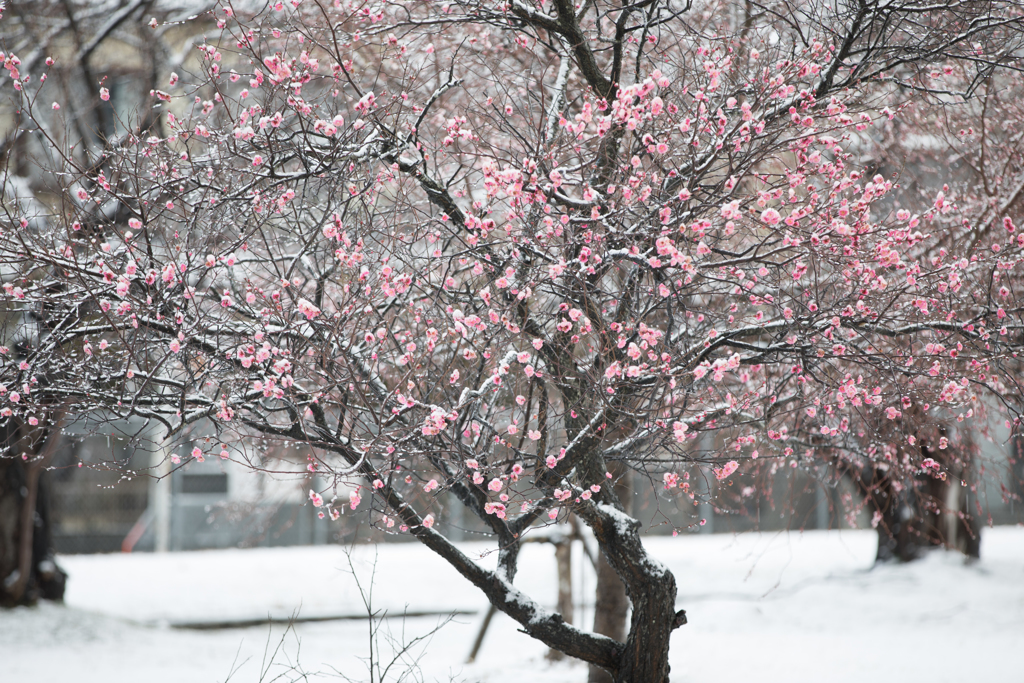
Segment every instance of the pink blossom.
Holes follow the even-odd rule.
[[[429,514],[423,518],[423,523],[422,521],[423,526],[429,529],[434,525],[435,520],[433,514]]]
[[[321,314],[320,309],[306,299],[301,299],[298,303],[298,308],[301,313],[304,314],[307,320],[312,320]]]
[[[770,207],[764,210],[760,216],[762,221],[771,226],[777,225],[781,220],[781,214],[775,209]]]
[[[506,505],[500,503],[489,502],[485,504],[484,509],[486,514],[493,514],[500,519],[504,519],[506,516]]]
[[[718,480],[723,480],[728,477],[738,469],[739,463],[734,460],[727,462],[722,468],[713,468],[715,475]]]
[[[739,209],[739,200],[734,200],[722,206],[720,212],[722,217],[728,220],[733,220],[741,218],[742,215]]]
[[[681,443],[685,441],[686,437],[685,435],[688,429],[688,425],[684,422],[680,421],[676,421],[673,426],[674,437],[676,441]]]

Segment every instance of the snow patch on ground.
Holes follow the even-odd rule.
[[[71,575],[66,604],[0,612],[0,678],[6,683],[70,680],[80,683],[254,682],[300,668],[314,680],[336,680],[339,671],[353,680],[370,680],[366,670],[371,623],[364,619],[201,631],[172,628],[171,623],[289,616],[354,616],[366,613],[351,569],[367,588],[373,577],[373,610],[391,615],[380,623],[375,643],[385,664],[397,647],[434,632],[445,616],[398,618],[403,611],[473,610],[476,616],[460,615],[408,651],[392,671],[416,669],[420,676],[410,680],[488,682],[526,679],[534,683],[585,681],[586,668],[573,662],[549,663],[544,646],[517,631],[517,625],[502,614],[494,618],[476,664],[464,664],[486,607],[480,592],[419,544],[355,547],[349,556],[338,546],[120,555],[67,556],[60,559]],[[651,555],[675,573],[679,588],[677,607],[687,609],[689,624],[675,631],[672,644],[672,681],[799,682],[1020,680],[1020,646],[1024,632],[1024,528],[1004,527],[984,530],[981,563],[967,565],[958,554],[937,552],[914,564],[873,567],[874,532],[859,531],[659,537],[644,540]],[[552,608],[556,600],[553,550],[546,545],[525,546],[515,587],[542,605]],[[579,551],[574,556],[577,597],[592,602],[593,575]],[[462,544],[463,551],[492,567],[497,557],[486,544]],[[574,623],[588,625],[593,616],[589,605],[580,605]]]

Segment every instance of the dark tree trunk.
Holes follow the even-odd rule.
[[[906,490],[898,491],[890,477],[885,473],[875,471],[876,477],[873,483],[874,490],[870,498],[877,522],[878,544],[876,554],[876,562],[895,561],[908,562],[919,557],[923,549],[920,536],[914,528],[915,511]]]
[[[645,589],[632,595],[633,608],[630,632],[620,659],[620,667],[614,679],[614,683],[668,683],[670,668],[668,662],[669,643],[672,631],[677,627],[685,623],[685,614],[675,612],[676,585],[673,575],[666,571],[661,577],[649,576]]]
[[[55,563],[49,509],[49,478],[44,471],[32,477],[31,466],[18,459],[3,458],[0,462],[0,578],[0,605],[33,604],[39,599],[63,600],[66,575]],[[27,566],[27,578],[23,573]]]
[[[51,477],[49,472],[44,470],[39,476],[36,509],[37,524],[34,530],[32,564],[39,593],[39,598],[54,601],[62,601],[64,596],[67,574],[56,564],[51,511]]]
[[[629,631],[612,677],[613,683],[664,683],[668,681],[669,669],[668,657],[670,636],[673,630],[686,622],[685,612],[675,612],[676,585],[674,575],[647,555],[639,534],[639,522],[620,513],[609,519],[592,520],[591,525],[601,542],[602,550],[611,565],[626,585],[626,591],[633,610]]]
[[[964,462],[955,470],[952,457],[943,458],[949,475],[944,479],[925,474],[902,486],[893,479],[889,472],[875,468],[861,472],[853,478],[865,496],[877,522],[878,544],[876,562],[893,561],[907,562],[919,558],[926,549],[940,547],[958,549],[972,559],[980,557],[980,526],[976,510],[977,504],[971,493],[973,482],[971,459],[964,455]],[[938,456],[923,448],[924,455]],[[960,484],[961,478],[966,482],[966,487]]]
[[[47,466],[56,448],[60,425],[48,435],[44,433],[25,434],[9,422],[4,434],[2,451],[0,455],[0,605],[32,604],[39,599],[63,600],[66,575],[56,564],[52,540],[49,481]]]

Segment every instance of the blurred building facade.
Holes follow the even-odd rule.
[[[122,428],[106,435],[91,427],[77,431],[71,427],[49,474],[55,548],[62,553],[173,550],[320,544],[358,540],[403,541],[412,537],[369,525],[364,514],[352,514],[347,507],[349,488],[341,487],[336,494],[321,478],[302,474],[304,457],[265,458],[256,464],[255,455],[236,443],[225,461],[215,455],[200,463],[187,457],[193,442],[185,442],[166,454],[142,436],[129,437]],[[662,472],[633,473],[632,512],[651,534],[871,528],[871,514],[849,481],[783,463],[769,481],[749,479],[741,472],[720,483],[707,466],[687,469],[695,500],[680,492],[661,492]],[[984,443],[972,506],[980,510],[982,524],[1024,524],[1024,491],[1020,490],[1020,439]],[[486,538],[486,530],[455,501],[443,495],[433,504],[439,527],[457,541]],[[346,512],[339,520],[321,519],[307,497],[310,489],[324,492],[325,500],[337,495],[337,506]],[[170,461],[177,454],[181,464]]]

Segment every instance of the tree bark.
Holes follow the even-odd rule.
[[[66,575],[55,563],[49,506],[50,500],[46,468],[56,451],[63,421],[63,414],[48,433],[38,430],[29,433],[23,426],[7,423],[0,460],[0,582],[0,605],[34,604],[40,598],[55,600],[63,599]]]
[[[557,572],[558,589],[557,610],[567,624],[572,624],[574,615],[572,576],[572,544],[573,536],[567,536],[554,543]],[[561,660],[564,656],[559,650],[551,649],[547,657],[553,661]]]
[[[875,511],[880,515],[876,528],[878,539],[876,554],[876,562],[885,562],[895,560],[906,562],[917,559],[923,548],[911,531],[914,512],[905,495],[894,490],[891,479],[885,478],[879,485],[879,490],[873,498]]]
[[[596,567],[595,609],[593,631],[621,642],[625,641],[629,601],[625,587],[603,553],[598,553]],[[629,481],[630,471],[617,462],[609,462],[609,469],[616,481],[614,489],[627,514],[631,513],[632,488]],[[593,664],[589,666],[588,683],[613,683],[612,675],[606,670]]]
[[[970,492],[973,484],[972,465],[969,456],[965,455],[961,471],[952,468],[945,480],[929,475],[925,475],[902,486],[887,472],[877,468],[865,471],[854,477],[875,516],[878,539],[876,562],[893,561],[908,562],[920,558],[927,549],[941,547],[956,549],[975,559],[980,558],[980,527],[975,508],[977,503]],[[939,456],[925,449],[924,455]],[[959,484],[961,479],[966,482],[966,487]]]
[[[604,504],[592,509],[583,508],[580,512],[594,532],[609,563],[626,586],[626,593],[632,605],[632,616],[628,635],[614,667],[609,667],[614,683],[662,683],[668,681],[669,669],[668,656],[671,631],[686,622],[684,611],[675,612],[676,585],[674,576],[663,566],[647,554],[639,533],[639,522],[612,505]]]

